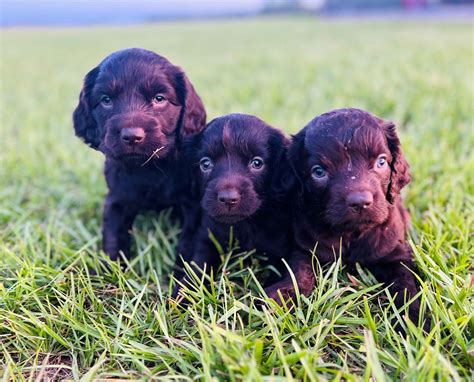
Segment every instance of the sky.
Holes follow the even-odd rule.
[[[179,17],[206,17],[229,15],[252,14],[262,10],[266,0],[134,0],[36,0],[0,0],[0,25],[5,26],[30,25],[83,25],[101,23],[131,23],[150,20],[169,19]]]

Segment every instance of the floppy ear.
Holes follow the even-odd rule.
[[[409,166],[401,150],[401,145],[396,130],[395,123],[384,121],[382,126],[385,132],[387,141],[392,157],[392,161],[390,165],[391,169],[391,174],[390,181],[387,193],[387,200],[393,204],[396,200],[402,188],[411,182],[411,177],[409,171]]]
[[[202,133],[183,137],[181,144],[182,144],[182,148],[180,152],[182,156],[183,162],[186,164],[187,172],[186,176],[188,176],[190,181],[188,192],[188,195],[193,199],[198,198],[200,193],[199,176],[198,178],[199,168],[199,158],[197,157],[197,153],[201,139],[202,139]]]
[[[194,167],[198,162],[200,158],[197,158],[197,153],[200,142],[202,138],[202,132],[197,134],[191,135],[182,138],[181,146],[182,144],[181,154],[184,161],[190,165],[187,167]]]
[[[304,143],[306,135],[306,128],[303,128],[300,132],[293,136],[292,142],[289,148],[287,153],[288,161],[293,173],[296,180],[296,184],[300,192],[303,190],[304,183],[303,182],[303,176],[302,172],[304,147]]]
[[[88,72],[84,79],[83,86],[79,98],[79,103],[73,113],[73,123],[76,136],[80,137],[87,144],[96,150],[99,149],[100,142],[100,138],[96,123],[91,113],[90,96],[93,87],[99,72],[99,67],[97,67]]]
[[[177,133],[178,137],[196,134],[200,132],[205,127],[206,121],[206,114],[204,106],[200,98],[186,75],[181,69],[176,75],[178,95],[180,101],[183,106],[182,109],[180,121],[177,128]]]
[[[287,152],[292,140],[278,131],[277,131],[270,137],[270,144],[273,160],[273,164],[271,182],[271,186],[270,184],[272,198],[276,200],[284,200],[291,192],[295,184],[295,177],[287,157]]]

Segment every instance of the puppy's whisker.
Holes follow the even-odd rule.
[[[162,146],[160,147],[153,151],[153,152],[147,160],[141,164],[142,167],[148,163],[156,156],[159,158],[160,157],[156,154],[165,147],[164,146]]]

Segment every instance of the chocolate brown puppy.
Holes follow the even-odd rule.
[[[409,166],[403,154],[394,124],[357,109],[339,109],[318,116],[296,135],[289,150],[289,157],[301,190],[294,198],[293,223],[295,242],[289,261],[296,278],[300,292],[306,295],[310,294],[316,284],[311,262],[311,252],[316,246],[316,256],[322,264],[334,261],[341,251],[343,262],[350,267],[357,263],[367,268],[381,281],[388,284],[392,293],[396,293],[395,303],[402,307],[405,297],[413,297],[419,290],[411,270],[415,269],[412,252],[406,240],[406,233],[409,222],[409,216],[399,195],[402,188],[410,182]],[[278,300],[278,289],[286,298],[294,295],[293,285],[289,276],[267,289],[268,295]],[[414,300],[409,309],[412,320],[418,322],[419,302]]]
[[[184,257],[202,269],[206,264],[207,269],[218,266],[219,255],[215,246],[210,237],[209,231],[224,248],[228,242],[231,229],[240,249],[248,251],[254,249],[267,255],[271,261],[280,262],[281,258],[287,256],[290,248],[289,241],[289,226],[290,220],[288,200],[286,194],[290,186],[284,183],[285,177],[282,172],[291,170],[286,161],[286,151],[290,140],[281,132],[254,116],[242,114],[231,114],[212,120],[203,132],[190,143],[189,151],[194,155],[194,170],[201,196],[202,217],[197,234],[193,237],[182,236],[182,241],[193,241],[193,245],[181,245],[194,249]],[[175,290],[175,297],[179,290],[179,286]]]
[[[105,203],[103,223],[103,248],[112,259],[117,259],[121,251],[128,257],[130,253],[130,232],[134,219],[141,210],[160,210],[172,206],[182,207],[193,204],[189,194],[190,174],[181,154],[181,142],[184,137],[198,133],[204,128],[206,117],[204,106],[184,72],[163,57],[144,49],[127,49],[112,53],[86,75],[78,104],[73,115],[74,128],[77,136],[94,149],[99,150],[105,154],[105,175],[108,187],[108,192]],[[183,208],[184,232],[193,227],[193,207]]]

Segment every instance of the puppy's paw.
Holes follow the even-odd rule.
[[[296,298],[296,292],[292,283],[285,281],[281,281],[270,286],[265,289],[266,295],[267,293],[268,298],[272,299],[278,303],[281,306],[292,300]]]

